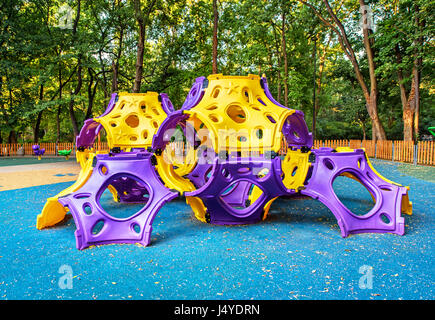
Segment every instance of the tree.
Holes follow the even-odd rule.
[[[347,33],[343,24],[332,9],[328,0],[323,0],[327,13],[329,17],[326,17],[311,4],[302,0],[298,0],[302,3],[310,8],[321,21],[335,33],[343,51],[351,62],[354,69],[355,75],[362,90],[366,103],[367,110],[372,122],[372,140],[386,140],[386,136],[384,128],[378,114],[377,101],[378,92],[373,47],[374,39],[368,21],[367,9],[364,0],[359,0],[359,8],[363,18],[363,41],[369,69],[369,79],[370,87],[367,85],[366,80],[361,70],[360,65],[355,53],[354,48],[350,41]]]
[[[143,73],[144,53],[145,48],[146,28],[150,22],[150,17],[152,13],[155,8],[156,0],[146,1],[144,6],[142,9],[141,0],[134,0],[134,6],[135,16],[138,26],[138,38],[137,51],[136,64],[135,66],[136,70],[133,88],[133,92],[137,93],[140,92]]]
[[[218,37],[218,15],[219,17],[217,5],[217,0],[213,0],[213,55],[212,59],[213,63],[212,68],[212,73],[216,74],[217,72],[218,74],[217,61],[217,57]]]

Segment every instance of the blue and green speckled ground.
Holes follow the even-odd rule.
[[[181,199],[165,205],[155,219],[151,246],[145,248],[137,245],[110,245],[94,247],[81,251],[75,249],[74,222],[72,218],[57,227],[40,231],[35,228],[36,216],[42,209],[46,198],[57,193],[72,183],[64,183],[0,192],[0,299],[307,299],[433,299],[435,280],[433,238],[435,223],[434,214],[434,180],[435,168],[405,166],[383,161],[374,161],[375,168],[389,179],[411,187],[410,198],[413,203],[413,217],[406,216],[406,236],[387,234],[361,234],[342,239],[334,217],[320,202],[308,199],[287,200],[281,199],[274,202],[267,220],[256,225],[227,227],[204,224],[192,218],[190,209]],[[358,189],[350,189],[344,184],[338,184],[335,191],[351,209],[366,206],[368,201],[356,202],[352,199],[358,196]],[[373,268],[373,289],[360,289],[358,283],[361,276],[358,269],[365,264]],[[62,275],[58,272],[61,265],[71,265],[73,276],[73,289],[60,289],[58,283]]]

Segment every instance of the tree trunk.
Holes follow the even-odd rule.
[[[112,93],[117,92],[118,90],[119,67],[119,61],[122,54],[123,45],[124,29],[122,25],[121,26],[122,22],[121,20],[120,22],[121,18],[118,22],[119,25],[121,25],[119,29],[119,39],[118,46],[114,61],[112,61],[112,84],[111,88]]]
[[[414,112],[411,108],[407,108],[407,109],[403,111],[403,123],[404,127],[403,132],[404,141],[413,141],[413,137],[414,119]]]
[[[96,89],[98,85],[98,77],[97,79],[94,86],[93,85],[93,74],[91,69],[89,68],[88,67],[89,78],[90,76],[88,87],[88,105],[85,117],[85,119],[89,119],[92,117],[92,113],[94,100],[96,93]]]
[[[377,84],[375,74],[374,54],[372,48],[374,42],[370,35],[371,30],[367,26],[367,16],[363,17],[365,18],[363,30],[364,45],[368,61],[370,80],[370,90],[368,88],[361,71],[355,53],[346,33],[345,28],[332,9],[328,0],[323,0],[329,15],[332,20],[326,19],[318,12],[314,6],[302,0],[298,1],[311,8],[318,18],[337,35],[341,48],[352,64],[355,74],[363,92],[366,103],[367,110],[372,122],[372,137],[376,140],[386,140],[386,135],[382,124],[378,116],[377,103]],[[365,6],[365,0],[359,0],[360,10],[363,10]]]
[[[285,12],[282,12],[282,51],[284,67],[284,106],[286,106],[287,108],[288,102],[288,62],[286,48],[286,39],[285,35],[286,29]]]
[[[56,116],[56,145],[59,144],[60,140],[60,116],[62,108],[62,101],[61,103],[62,95],[62,91],[63,87],[62,80],[62,65],[59,63],[58,79],[59,83],[59,97],[60,103],[57,109]],[[57,155],[57,151],[56,149],[56,153]]]
[[[372,33],[371,29],[368,26],[367,14],[363,12],[364,21],[363,22],[363,41],[367,57],[369,69],[370,81],[370,93],[369,98],[367,102],[367,106],[370,117],[372,121],[372,138],[374,141],[379,140],[386,140],[386,135],[382,124],[378,116],[377,101],[378,90],[377,89],[377,81],[375,71],[376,67],[375,66],[373,46],[374,42],[373,38],[371,37]],[[360,11],[364,10],[365,4],[365,0],[359,0],[360,6]]]
[[[139,37],[137,49],[137,54],[135,68],[136,70],[134,83],[133,88],[133,92],[135,93],[139,93],[141,89],[141,84],[143,72],[143,63],[145,35],[145,26],[142,19],[140,19],[140,22],[138,19],[139,27]]]
[[[74,137],[78,136],[79,134],[79,130],[76,117],[74,111],[75,95],[78,95],[81,89],[82,85],[82,78],[81,69],[82,71],[81,62],[81,57],[79,56],[78,66],[77,73],[77,85],[75,89],[71,94],[72,94],[72,96],[69,103],[69,113],[71,122],[73,129]]]
[[[415,79],[413,77],[412,80],[411,89],[408,95],[404,82],[403,71],[400,65],[402,62],[402,57],[398,43],[395,47],[396,61],[399,66],[397,72],[402,108],[403,130],[403,137],[404,141],[412,141],[413,139],[414,122],[415,104],[415,87],[414,83]]]
[[[420,81],[421,75],[422,57],[420,57],[419,51],[423,49],[424,39],[421,35],[415,41],[414,65],[413,66],[413,78],[414,82],[413,84],[413,88],[415,92],[414,100],[415,105],[414,122],[414,133],[415,141],[417,141],[419,136],[419,125],[420,103]],[[421,21],[419,15],[420,10],[418,4],[415,4],[415,22],[417,31],[421,32],[425,26],[425,20]]]
[[[141,0],[134,0],[134,8],[136,20],[139,26],[139,36],[137,50],[137,54],[135,68],[136,70],[134,83],[133,88],[133,93],[139,93],[141,89],[141,84],[143,73],[143,67],[144,51],[146,32],[146,25],[155,4],[156,0],[153,0],[148,6],[146,14],[142,12],[141,4]]]
[[[40,112],[39,110],[37,117],[34,129],[34,143],[37,144],[39,140],[39,136],[40,124],[42,118],[43,110],[41,110]],[[43,86],[41,83],[40,89],[39,102],[42,102],[43,98]]]
[[[317,85],[316,88],[315,109],[315,116],[317,117],[318,113],[320,109],[319,98],[322,92],[322,83],[324,67],[326,59],[327,51],[333,35],[331,31],[327,44],[323,46],[322,54],[319,58],[319,74],[316,81]]]
[[[217,51],[218,41],[217,37],[218,27],[218,17],[217,0],[213,0],[213,34],[212,55],[212,73],[215,74],[218,72],[217,63]]]
[[[77,58],[78,59],[77,78],[77,84],[75,90],[71,92],[71,96],[68,109],[73,130],[74,136],[75,138],[79,133],[79,131],[76,117],[74,111],[74,101],[75,95],[79,94],[82,84],[82,59],[82,55],[79,51]],[[76,37],[77,33],[77,29],[80,18],[81,8],[81,0],[77,0],[77,6],[76,17],[75,17],[72,31],[73,39],[73,46],[77,39]]]
[[[362,129],[363,133],[363,141],[367,140],[366,139],[366,126],[364,121],[362,121],[361,124]]]
[[[112,93],[117,92],[118,90],[118,74],[119,66],[117,62],[113,61],[112,64],[112,84],[111,89]]]
[[[16,144],[17,142],[17,135],[15,130],[11,130],[9,133],[8,139],[8,143],[11,144]]]
[[[281,78],[282,58],[282,54],[279,49],[281,41],[278,38],[276,34],[275,24],[271,21],[274,35],[275,42],[274,40],[275,46],[275,47],[278,63],[277,82],[277,100],[280,104],[281,102]]]

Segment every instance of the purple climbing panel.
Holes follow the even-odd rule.
[[[202,98],[204,94],[204,87],[208,80],[203,76],[195,79],[195,81],[190,90],[183,104],[181,109],[184,110],[189,110],[198,104],[199,102]]]
[[[78,190],[58,200],[61,204],[69,209],[73,216],[77,228],[75,232],[77,248],[81,250],[92,245],[115,243],[139,243],[145,246],[149,244],[153,220],[162,205],[176,197],[178,193],[171,191],[164,186],[158,177],[152,165],[152,154],[147,152],[137,152],[135,153],[123,153],[115,155],[96,155],[97,160],[92,174],[88,181]],[[100,203],[100,197],[107,187],[116,181],[121,181],[123,176],[139,182],[142,187],[135,196],[142,195],[146,200],[143,208],[129,218],[121,219],[110,216],[102,207]],[[94,233],[95,228],[99,223],[102,228]],[[132,191],[135,186],[131,185],[128,190]],[[146,192],[142,188],[145,186]]]
[[[312,133],[309,132],[308,128],[304,119],[304,113],[299,110],[295,110],[295,112],[286,119],[282,129],[283,134],[285,137],[288,145],[295,148],[306,147],[311,148],[313,144],[313,140]],[[267,97],[271,101],[276,105],[286,109],[289,109],[274,99],[269,89],[266,78],[262,76],[261,80],[261,85]]]
[[[92,119],[88,119],[84,121],[84,124],[79,134],[76,138],[76,144],[77,148],[90,148],[93,146],[95,139],[97,136],[102,127],[103,126]]]
[[[285,188],[281,179],[281,168],[279,156],[273,159],[268,159],[264,157],[259,157],[255,158],[232,158],[224,160],[216,158],[213,164],[213,168],[210,176],[205,185],[194,191],[186,193],[186,196],[192,196],[201,198],[206,208],[210,223],[215,224],[227,225],[232,224],[246,224],[258,222],[262,219],[263,211],[265,204],[272,199],[278,196],[290,193],[292,192]],[[258,199],[253,203],[247,203],[239,204],[242,199],[247,200],[254,186],[260,188],[262,193]],[[236,198],[227,196],[237,189],[240,192],[235,192]],[[267,174],[263,175],[259,175],[267,170]]]
[[[313,169],[305,189],[301,191],[301,193],[319,200],[329,208],[336,218],[340,227],[342,236],[346,237],[350,234],[373,232],[378,233],[392,233],[404,235],[404,219],[401,215],[402,197],[406,195],[407,191],[406,187],[390,183],[380,178],[371,168],[367,162],[364,151],[360,148],[351,152],[336,152],[330,148],[313,149],[312,151],[315,156],[315,161],[312,165]],[[358,179],[368,189],[375,201],[375,205],[369,212],[361,216],[353,213],[339,200],[334,191],[332,185],[336,177],[346,174]]]
[[[117,93],[112,93],[111,98],[105,111],[98,117],[102,117],[106,115],[111,112],[115,105],[118,100],[118,96]]]
[[[177,125],[180,124],[183,128],[184,124],[183,121],[188,118],[188,115],[183,114],[181,110],[177,110],[168,115],[168,116],[162,123],[159,127],[156,134],[153,136],[152,147],[154,149],[164,149],[165,145],[170,141],[171,136],[172,136]]]
[[[162,107],[162,108],[167,115],[171,114],[175,110],[167,94],[166,93],[162,93],[160,94],[159,95],[159,100],[161,101]]]

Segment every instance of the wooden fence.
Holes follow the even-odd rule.
[[[389,140],[376,142],[369,140],[315,140],[313,148],[328,147],[334,148],[339,147],[349,147],[353,149],[364,148],[367,154],[370,158],[374,158],[400,162],[435,166],[435,141],[420,141],[416,146],[412,142],[396,140],[394,141]],[[24,150],[24,155],[33,155],[32,143],[25,143],[23,144],[0,144],[0,156],[15,156],[20,155],[19,149]],[[59,143],[56,147],[56,143],[40,143],[40,148],[45,148],[45,156],[56,156],[56,150],[66,150],[73,149],[71,155],[75,155],[75,145],[72,143]],[[109,150],[107,142],[98,142],[93,145],[97,151],[105,151]],[[281,151],[284,155],[287,149],[284,145]],[[183,147],[174,144],[174,149],[178,149]]]

